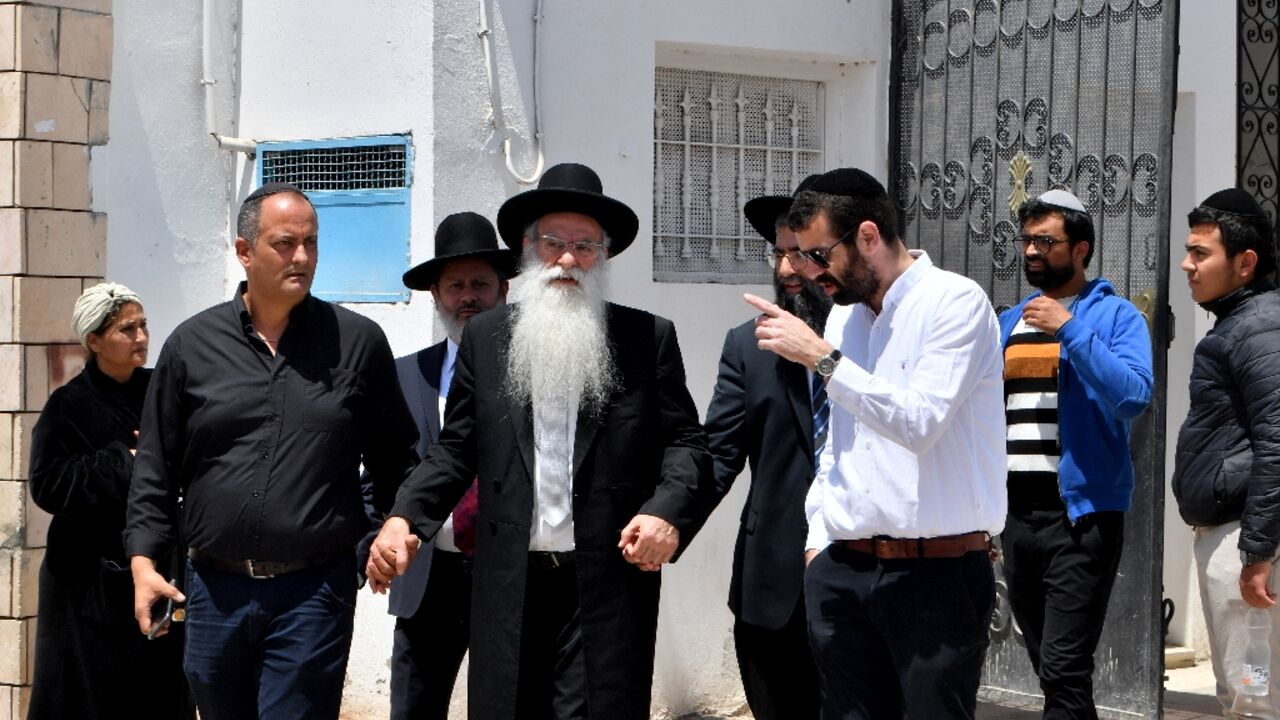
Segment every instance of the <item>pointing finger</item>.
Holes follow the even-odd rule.
[[[777,305],[751,293],[745,293],[743,297],[746,302],[757,309],[762,313],[770,317],[779,317],[783,311]]]

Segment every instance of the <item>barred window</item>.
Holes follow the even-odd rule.
[[[769,244],[754,231],[741,212],[746,201],[762,195],[787,195],[804,177],[823,168],[822,84],[818,82],[683,69],[657,68],[655,82],[654,240],[653,261],[655,282],[771,283],[772,272],[766,261]]]

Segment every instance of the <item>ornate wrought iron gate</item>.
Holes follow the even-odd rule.
[[[1262,0],[1241,0],[1238,5],[1238,84],[1237,167],[1238,185],[1250,192],[1266,211],[1274,223],[1280,206],[1280,151],[1278,147],[1277,130],[1280,126],[1280,5]]]
[[[937,264],[977,280],[1000,310],[1029,293],[1023,276],[1015,210],[1023,200],[1055,187],[1073,190],[1090,209],[1099,240],[1089,275],[1104,274],[1145,313],[1152,325],[1156,356],[1157,402],[1134,425],[1133,454],[1138,477],[1133,510],[1127,518],[1125,550],[1097,657],[1095,693],[1104,716],[1157,718],[1160,713],[1163,664],[1161,589],[1168,266],[1169,172],[1175,84],[1177,5],[1170,0],[920,0],[895,4],[891,174],[908,244],[925,249]],[[986,699],[1029,699],[1040,691],[1002,591],[994,621],[982,692]]]

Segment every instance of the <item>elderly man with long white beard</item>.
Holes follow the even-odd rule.
[[[523,250],[522,278],[513,303],[470,319],[460,346],[440,440],[401,489],[391,515],[374,543],[366,570],[376,591],[405,571],[421,541],[430,540],[475,478],[479,489],[469,674],[469,716],[475,720],[569,718],[648,719],[661,568],[689,544],[711,507],[712,476],[705,436],[686,386],[681,354],[671,321],[607,302],[607,263],[635,240],[639,221],[628,206],[604,195],[598,175],[584,165],[564,164],[548,169],[537,188],[508,199],[498,214],[499,233],[510,248]]]

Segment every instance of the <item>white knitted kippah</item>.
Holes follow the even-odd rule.
[[[83,346],[88,350],[87,337],[91,332],[98,330],[105,317],[122,304],[129,303],[141,304],[140,299],[134,292],[124,285],[116,283],[100,283],[85,290],[75,303],[72,320],[72,328]]]
[[[1050,205],[1082,212],[1087,212],[1084,205],[1077,196],[1068,191],[1060,189],[1052,189],[1045,192],[1038,197],[1040,201]]]

